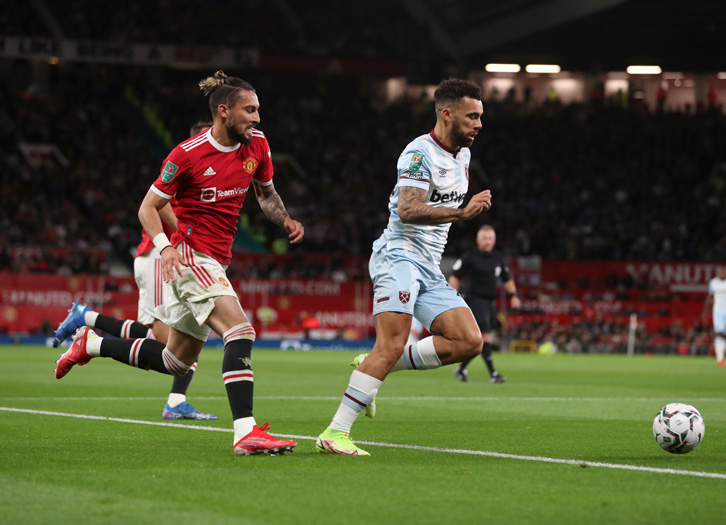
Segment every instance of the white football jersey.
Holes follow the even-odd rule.
[[[709,281],[708,289],[708,293],[713,296],[714,301],[713,306],[713,310],[719,310],[726,311],[726,280],[715,277]]]
[[[432,132],[414,139],[404,150],[397,163],[398,178],[397,183],[390,197],[388,206],[390,214],[388,224],[382,235],[372,246],[376,252],[385,244],[388,249],[402,248],[435,265],[439,265],[447,239],[451,223],[436,225],[405,224],[399,219],[398,208],[399,188],[406,186],[420,188],[428,192],[425,204],[435,207],[457,208],[461,206],[468,190],[469,177],[468,170],[471,154],[469,148],[462,148],[455,152],[439,142]]]

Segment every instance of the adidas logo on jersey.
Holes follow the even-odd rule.
[[[216,175],[216,173],[212,168],[211,166],[207,168],[203,175],[206,176],[211,176]]]

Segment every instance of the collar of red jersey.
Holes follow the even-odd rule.
[[[221,152],[231,152],[237,150],[241,145],[241,143],[237,143],[235,146],[224,146],[219,143],[213,138],[212,133],[212,128],[207,130],[206,135],[209,141],[215,148]]]

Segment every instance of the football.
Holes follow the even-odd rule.
[[[693,406],[682,403],[669,403],[657,413],[653,423],[653,434],[659,446],[665,451],[676,454],[685,454],[695,449],[701,442],[705,433],[705,423],[699,411]]]

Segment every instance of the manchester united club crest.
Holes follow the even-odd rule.
[[[406,304],[409,302],[410,298],[410,292],[406,291],[400,291],[399,294],[399,299],[402,304]]]
[[[243,167],[244,171],[248,174],[253,174],[255,171],[258,165],[258,161],[251,157],[249,157],[245,159],[243,163]]]
[[[221,277],[218,278],[218,279],[221,284],[226,287],[229,287],[229,285],[225,279]]]

